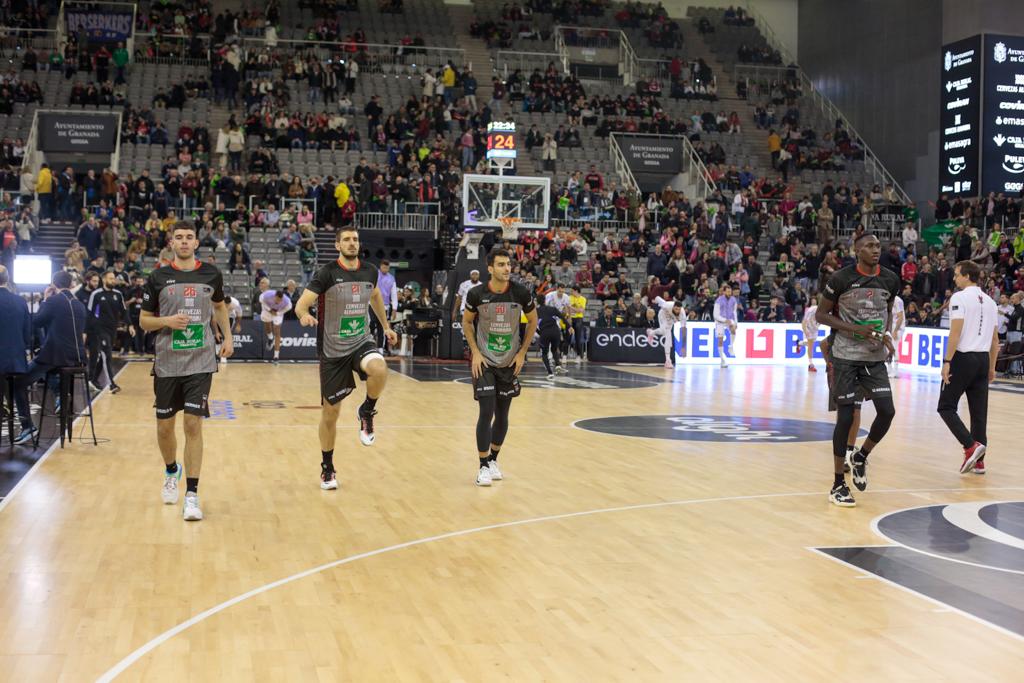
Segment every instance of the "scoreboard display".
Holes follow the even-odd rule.
[[[511,122],[490,122],[487,128],[487,146],[486,159],[517,159],[517,141],[515,123]]]
[[[979,141],[980,130],[982,57],[981,52],[981,36],[975,36],[944,46],[942,69],[940,149],[940,165],[939,170],[940,192],[953,196],[977,196],[980,188]]]
[[[986,195],[991,192],[1016,195],[1024,189],[1024,37],[986,34],[984,38],[984,85],[982,151],[982,183],[981,194]]]

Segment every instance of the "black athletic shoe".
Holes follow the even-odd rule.
[[[374,410],[366,411],[361,408],[359,409],[360,431],[360,440],[363,446],[372,446],[375,440],[373,418],[378,412]]]
[[[338,488],[335,471],[333,468],[329,468],[324,464],[322,462],[321,480],[320,487],[324,490],[334,490]]]
[[[835,505],[841,507],[856,507],[855,499],[852,496],[848,487],[845,482],[841,484],[834,486],[830,492],[829,497],[830,502]]]
[[[864,491],[867,487],[866,466],[867,456],[859,449],[847,455],[846,461],[850,468],[854,485],[859,491]]]

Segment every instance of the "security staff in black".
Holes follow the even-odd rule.
[[[507,432],[511,400],[520,394],[520,385],[517,377],[525,362],[530,343],[538,325],[538,318],[532,292],[529,288],[511,281],[511,257],[508,251],[498,248],[488,253],[487,262],[491,279],[486,285],[474,288],[467,293],[463,318],[463,333],[470,348],[474,393],[479,406],[476,434],[479,465],[476,482],[478,486],[488,486],[504,477],[497,465],[497,458]],[[527,317],[526,330],[520,338],[519,323],[521,314]]]
[[[817,309],[816,320],[836,332],[830,348],[833,366],[835,399],[838,407],[836,426],[833,435],[834,482],[828,498],[834,505],[852,508],[856,503],[845,482],[844,466],[849,466],[854,484],[861,492],[867,488],[866,466],[868,455],[887,432],[895,415],[886,362],[895,352],[890,331],[892,304],[899,291],[899,277],[893,272],[879,266],[881,247],[879,240],[870,233],[857,239],[854,245],[858,263],[835,272],[824,287]],[[870,397],[877,411],[867,438],[859,449],[848,455],[846,448],[857,405],[862,397]]]
[[[560,323],[570,330],[569,323],[560,310],[545,303],[537,307],[539,341],[542,360],[547,371],[549,380],[555,378],[555,373],[560,374],[566,373],[561,364],[560,348],[562,340],[562,331]],[[553,368],[549,353],[553,360]]]
[[[964,456],[960,470],[961,474],[972,473],[985,474],[984,458],[987,448],[987,419],[988,385],[995,377],[995,367],[1000,345],[998,334],[998,311],[996,303],[977,286],[981,273],[980,267],[972,261],[961,261],[954,267],[954,281],[959,290],[951,298],[949,308],[950,328],[942,371],[943,384],[937,410],[947,426],[964,448]],[[957,413],[959,401],[965,393],[967,397],[971,426],[969,431]]]
[[[186,493],[183,512],[185,521],[198,521],[203,517],[198,498],[198,486],[203,457],[202,420],[210,415],[208,403],[213,373],[218,370],[211,320],[215,320],[224,340],[220,353],[227,358],[233,353],[233,345],[224,298],[222,273],[214,266],[195,260],[195,252],[199,244],[196,227],[189,221],[179,221],[170,226],[170,246],[175,256],[170,264],[152,271],[145,286],[140,319],[141,328],[155,335],[154,386],[158,442],[165,465],[165,477],[162,495],[164,504],[176,504],[182,469],[176,461],[175,421],[178,411],[184,411]]]
[[[117,337],[118,328],[128,321],[128,313],[122,293],[116,288],[117,278],[113,270],[108,270],[103,274],[101,287],[92,291],[88,303],[87,308],[92,319],[88,327],[87,337],[89,342],[90,370],[91,381],[98,386],[101,373],[104,369],[108,377],[111,393],[118,393],[121,389],[113,380],[112,353]],[[129,325],[130,334],[135,335],[134,327]]]
[[[360,442],[366,447],[375,444],[374,420],[376,404],[385,388],[388,370],[371,331],[369,311],[373,311],[388,341],[393,347],[397,342],[397,336],[390,326],[378,282],[378,268],[360,260],[359,232],[354,228],[342,228],[336,233],[335,245],[340,255],[338,260],[321,268],[307,286],[294,308],[302,326],[317,326],[317,346],[320,364],[321,417],[319,431],[322,458],[320,484],[322,490],[335,490],[338,486],[333,460],[336,437],[336,427],[342,400],[355,389],[354,373],[366,382],[366,398],[358,410]],[[315,304],[317,313],[315,317],[310,311]]]

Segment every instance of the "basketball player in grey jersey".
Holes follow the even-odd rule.
[[[165,479],[162,495],[165,504],[176,504],[182,469],[176,461],[175,419],[177,412],[184,411],[186,493],[183,516],[186,521],[198,521],[203,517],[198,498],[198,486],[203,456],[202,419],[209,416],[208,399],[214,373],[218,366],[210,322],[214,319],[222,337],[221,354],[226,358],[233,354],[233,342],[224,297],[222,276],[217,267],[195,260],[195,252],[199,245],[196,228],[190,220],[173,223],[170,233],[170,245],[175,257],[171,263],[152,272],[144,289],[140,325],[143,330],[155,333],[154,385],[158,443],[165,463]]]
[[[524,285],[511,281],[511,257],[508,251],[498,248],[488,254],[487,260],[490,279],[486,285],[473,288],[467,294],[462,322],[464,334],[472,353],[471,365],[475,398],[480,406],[476,434],[479,462],[476,482],[478,486],[491,486],[493,481],[504,479],[496,462],[506,435],[511,402],[521,391],[518,375],[525,363],[531,340],[538,326],[538,317],[532,291]],[[527,325],[524,336],[520,340],[519,323],[522,314],[527,317]]]
[[[855,487],[862,492],[867,488],[867,458],[890,428],[895,412],[886,362],[894,353],[891,330],[893,302],[899,291],[899,279],[893,271],[880,267],[880,242],[873,234],[864,234],[854,242],[857,263],[841,269],[832,274],[822,291],[816,314],[818,324],[828,325],[835,334],[830,346],[833,369],[833,386],[837,407],[837,421],[833,436],[834,480],[828,499],[839,507],[854,507],[856,503],[845,482],[844,466],[849,466]],[[871,399],[876,412],[869,434],[861,447],[851,453],[847,452],[848,437],[861,399]]]
[[[375,439],[373,419],[376,414],[375,406],[386,384],[388,370],[370,329],[369,309],[373,310],[389,343],[397,344],[397,335],[390,327],[381,293],[377,285],[378,271],[376,267],[359,259],[360,247],[358,230],[352,228],[341,228],[336,234],[336,247],[340,253],[340,259],[317,270],[294,309],[302,325],[317,327],[317,344],[319,360],[322,408],[319,430],[322,457],[321,474],[321,488],[325,490],[338,489],[333,460],[340,403],[356,387],[353,372],[366,382],[366,397],[359,409],[360,441],[365,446],[373,446]],[[316,317],[309,312],[314,303],[317,307]]]

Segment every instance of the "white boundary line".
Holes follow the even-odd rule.
[[[877,574],[871,573],[870,578],[878,580],[931,603],[941,608],[940,610],[933,610],[933,612],[954,612],[968,619],[1015,639],[1024,641],[1024,636],[998,625],[911,588],[904,586]],[[850,569],[861,571],[868,571],[850,563],[821,551],[813,547],[807,547],[806,549]],[[864,546],[868,547],[880,547],[878,546]],[[899,547],[897,546],[884,546],[888,547]],[[859,546],[847,546],[851,547],[861,547]]]
[[[907,545],[890,537],[881,531],[878,526],[881,520],[889,516],[909,511],[935,507],[946,507],[950,504],[932,504],[930,505],[919,505],[892,511],[879,515],[872,520],[870,526],[873,532],[893,545],[931,558],[989,570],[1019,575],[1024,575],[1024,571],[981,564],[934,553]],[[1017,501],[992,501],[985,504],[997,504]],[[963,530],[967,533],[973,532]]]
[[[155,637],[132,652],[98,678],[97,683],[109,683],[140,659],[173,637],[193,626],[239,603],[279,587],[330,569],[387,553],[433,542],[492,530],[608,513],[720,502],[730,502],[793,497],[826,496],[822,491],[807,492],[780,493],[669,501],[622,506],[538,517],[494,524],[445,533],[393,545],[339,559],[258,587],[214,606],[198,614]],[[954,489],[899,489],[875,491],[874,494],[901,493],[923,493],[980,492],[974,488],[958,488]],[[1024,486],[985,489],[985,491],[1024,490]]]
[[[5,497],[0,500],[0,513],[9,503],[14,495],[48,458],[60,444],[60,437],[58,434],[54,441],[50,446],[30,468]],[[91,402],[94,406],[100,400],[110,394],[109,387],[105,387]],[[112,381],[118,377],[124,369],[128,367],[127,362],[111,379]],[[72,433],[76,422],[88,415],[84,414],[76,417],[72,424]],[[40,427],[42,424],[42,412],[45,408],[40,406]]]

